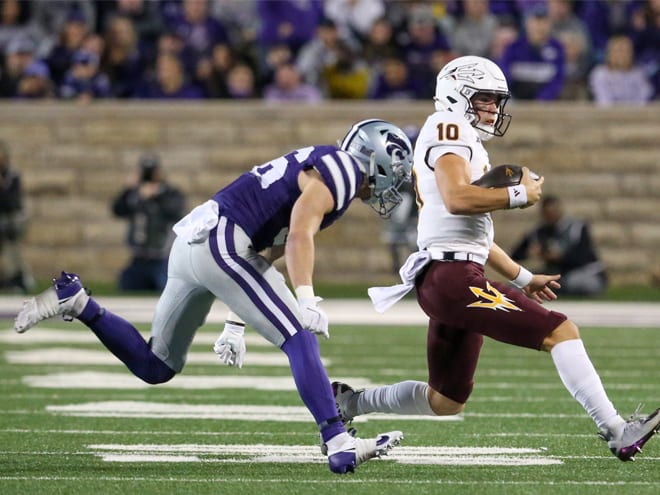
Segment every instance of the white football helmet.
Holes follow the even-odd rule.
[[[507,130],[512,116],[503,112],[510,95],[506,79],[502,71],[495,63],[488,59],[476,56],[464,56],[453,60],[445,65],[437,75],[436,90],[434,99],[436,110],[454,112],[462,114],[476,130],[482,140],[486,141],[495,136],[503,136]],[[496,96],[498,109],[494,125],[489,125],[481,122],[472,102],[472,98],[479,93],[486,93]]]
[[[369,119],[354,124],[339,145],[342,150],[347,152],[357,159],[363,171],[367,175],[372,197],[365,201],[383,217],[388,217],[392,210],[403,200],[398,191],[404,182],[410,181],[413,159],[413,150],[409,139],[401,129],[389,122],[376,119]]]

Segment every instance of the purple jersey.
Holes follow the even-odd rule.
[[[301,193],[298,184],[299,171],[315,168],[318,172],[334,198],[334,209],[325,215],[321,224],[321,230],[330,225],[345,212],[351,202],[355,197],[362,182],[363,175],[357,161],[349,154],[333,146],[312,146],[295,150],[285,155],[255,167],[215,194],[213,199],[218,202],[221,214],[239,225],[252,240],[254,249],[260,251],[275,244],[282,244],[288,231],[292,208]]]

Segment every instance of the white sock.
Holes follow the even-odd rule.
[[[326,442],[328,456],[335,454],[337,452],[349,449],[354,446],[354,438],[346,432],[343,432],[337,435],[336,435],[330,439]]]
[[[357,414],[363,414],[375,412],[415,415],[435,415],[428,401],[428,384],[417,381],[406,381],[395,384],[366,390],[358,395],[356,403]]]
[[[600,378],[591,362],[581,339],[574,339],[561,342],[552,348],[551,355],[560,377],[566,388],[571,394],[583,407],[601,430],[618,430],[625,422],[618,413],[609,399],[605,391]]]

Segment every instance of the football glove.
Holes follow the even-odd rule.
[[[318,335],[323,335],[325,339],[329,339],[328,318],[325,312],[318,305],[323,299],[317,296],[313,297],[306,297],[298,298],[298,302],[301,313],[302,327]]]
[[[242,368],[243,363],[246,352],[246,346],[244,336],[244,326],[240,325],[225,324],[223,331],[215,343],[213,348],[215,352],[226,365]]]

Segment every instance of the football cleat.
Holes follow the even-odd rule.
[[[332,387],[338,413],[345,425],[346,424],[350,424],[353,420],[356,414],[352,414],[348,411],[356,411],[356,404],[359,394],[363,392],[365,389],[356,390],[349,385],[341,382],[332,382]]]
[[[61,276],[53,280],[52,286],[40,294],[25,301],[21,310],[16,317],[14,327],[16,332],[23,333],[41,321],[61,314],[66,321],[70,321],[81,313],[89,300],[89,293],[83,286],[77,274],[62,272]]]
[[[618,433],[605,431],[599,433],[600,438],[607,441],[609,447],[612,453],[622,461],[634,461],[636,454],[641,452],[644,445],[654,434],[660,430],[660,407],[651,414],[647,416],[637,416],[637,411],[632,415],[630,419],[626,422]]]
[[[355,471],[356,467],[369,460],[383,455],[387,455],[391,449],[400,444],[404,434],[399,430],[380,434],[376,438],[368,439],[361,439],[348,436],[343,444],[335,452],[329,452],[328,459],[330,470],[335,473],[344,474]]]

